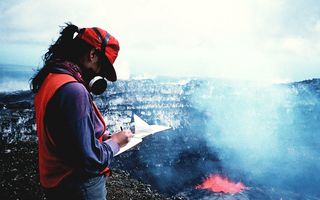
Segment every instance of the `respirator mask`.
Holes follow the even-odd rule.
[[[107,86],[107,79],[103,77],[98,75],[91,70],[85,69],[83,69],[83,78],[87,85],[89,92],[90,92],[95,95],[100,95],[106,90]]]
[[[91,79],[88,85],[89,85],[90,92],[91,92],[95,95],[100,95],[106,90],[107,86],[107,82],[106,78],[104,78],[100,76],[95,76],[95,77]]]

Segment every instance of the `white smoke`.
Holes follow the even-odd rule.
[[[1,82],[0,83],[0,92],[10,92],[20,90],[28,90],[30,89],[28,81],[21,81],[9,80],[11,81]]]
[[[314,123],[318,123],[313,119],[305,120],[306,116],[302,114],[309,111],[301,107],[306,104],[310,104],[315,105],[315,99],[310,96],[304,99],[298,98],[298,91],[294,88],[287,85],[259,85],[244,83],[225,83],[208,82],[202,89],[195,94],[193,101],[196,107],[204,112],[210,117],[204,132],[208,144],[219,156],[225,168],[238,171],[247,174],[249,180],[264,184],[269,183],[286,187],[286,184],[301,184],[303,176],[312,176],[314,170],[319,169],[319,165],[314,163],[319,163],[319,155],[316,148],[308,145],[313,140],[308,135],[317,130],[313,130],[307,127],[312,127]]]

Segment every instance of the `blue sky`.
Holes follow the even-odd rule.
[[[16,64],[30,66],[39,66],[42,56],[47,48],[58,36],[59,27],[69,20],[80,27],[98,26],[107,30],[119,40],[121,48],[118,59],[115,64],[120,78],[125,79],[133,75],[138,76],[191,76],[281,82],[307,79],[320,77],[320,1],[316,0],[186,0],[138,0],[134,1],[126,0],[111,1],[107,0],[94,0],[88,1],[70,0],[66,1],[58,0],[53,1],[45,0],[0,0],[0,22],[0,63]]]

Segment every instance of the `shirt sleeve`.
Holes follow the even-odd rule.
[[[74,165],[80,170],[90,174],[96,174],[103,170],[104,168],[109,166],[113,157],[119,150],[119,145],[113,141],[104,142],[102,143],[95,137],[95,133],[99,128],[103,130],[101,123],[97,125],[93,119],[97,117],[93,109],[90,95],[86,89],[82,84],[75,82],[64,85],[60,88],[55,95],[51,107],[53,109],[53,113],[57,113],[56,119],[59,119],[60,123],[56,124],[51,119],[51,127],[55,124],[56,128],[52,128],[53,132],[52,135],[57,144],[58,152]]]
[[[109,145],[112,150],[114,156],[118,151],[119,153],[120,148],[119,144],[110,139],[108,140],[107,140],[104,142],[108,144],[106,145]]]

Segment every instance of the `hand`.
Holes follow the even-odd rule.
[[[120,147],[122,147],[126,145],[129,141],[130,138],[134,136],[133,135],[131,131],[129,130],[125,130],[118,132],[111,135],[111,139],[119,144]]]

